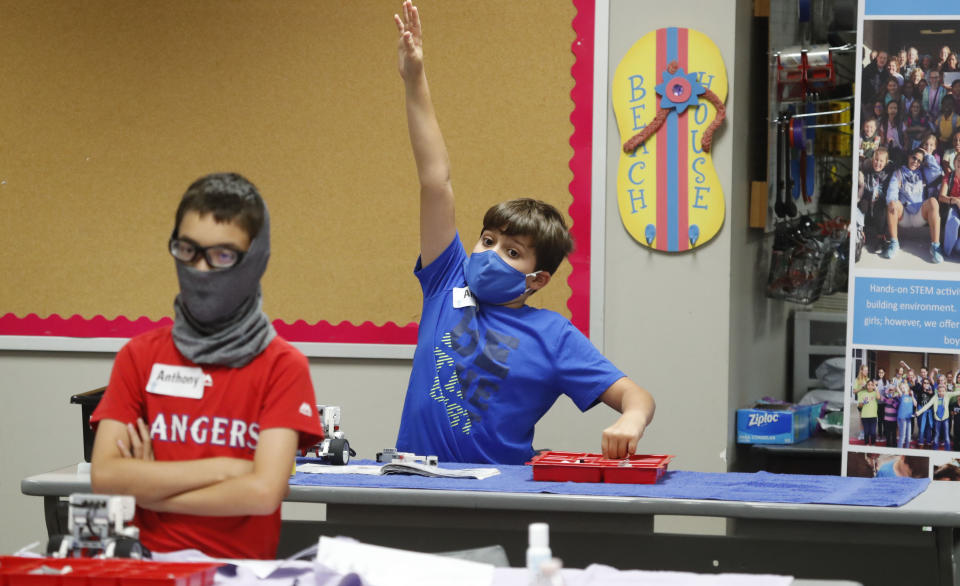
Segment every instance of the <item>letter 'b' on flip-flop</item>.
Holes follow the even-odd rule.
[[[612,84],[612,101],[623,146],[618,167],[617,195],[621,219],[629,233],[640,243],[655,250],[681,252],[701,246],[715,236],[723,225],[725,201],[710,153],[713,134],[725,115],[724,101],[727,93],[726,71],[718,48],[708,37],[695,30],[672,27],[649,32],[631,47],[617,67]]]

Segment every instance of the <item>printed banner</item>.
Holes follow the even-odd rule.
[[[851,244],[856,262],[851,265],[848,313],[848,377],[845,388],[843,471],[844,475],[931,477],[935,480],[960,480],[960,249],[957,244],[960,221],[960,176],[955,172],[960,142],[960,7],[943,4],[932,10],[914,3],[865,0],[859,5],[856,113],[858,136],[853,163],[859,169],[852,210],[857,232]]]

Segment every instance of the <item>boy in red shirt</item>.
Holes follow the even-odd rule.
[[[155,552],[194,548],[217,558],[274,558],[279,537],[280,511],[297,449],[311,445],[323,437],[306,357],[277,335],[261,307],[260,281],[270,254],[269,215],[256,187],[238,174],[215,174],[203,177],[190,186],[179,204],[169,249],[176,262],[180,293],[175,300],[175,323],[132,338],[117,354],[107,391],[90,420],[97,428],[92,458],[91,479],[94,492],[133,495],[137,500],[136,522],[144,545]]]

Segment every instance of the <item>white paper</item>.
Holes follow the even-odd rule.
[[[236,566],[237,572],[235,576],[229,576],[218,573],[215,577],[215,582],[237,584],[251,583],[280,585],[281,584],[292,584],[297,581],[297,576],[290,576],[280,579],[265,580],[275,571],[281,567],[298,570],[302,572],[300,576],[313,570],[313,563],[309,561],[287,560],[242,560],[211,557],[196,549],[189,549],[170,552],[153,552],[153,561],[170,562],[219,562]]]
[[[358,474],[369,475],[406,474],[430,477],[486,479],[500,473],[497,468],[450,469],[424,464],[409,462],[394,462],[389,464],[379,465],[356,465],[342,466],[312,463],[306,463],[296,466],[296,471],[311,474]]]
[[[311,474],[352,474],[375,475],[380,475],[381,465],[356,465],[344,466],[323,464],[311,463],[305,463],[296,466],[296,471]]]
[[[579,586],[720,586],[790,586],[794,578],[790,576],[755,574],[698,574],[685,572],[628,570],[620,570],[604,565],[594,564],[589,566],[575,583]]]
[[[453,469],[439,468],[441,467],[411,462],[393,462],[383,466],[381,470],[381,474],[413,474],[430,477],[459,478],[469,478],[484,479],[499,474],[499,470],[494,468]]]
[[[339,574],[356,573],[361,577],[365,585],[376,586],[447,586],[455,584],[459,586],[491,586],[494,567],[488,564],[365,544],[351,540],[321,536],[316,561],[318,565],[329,569]]]

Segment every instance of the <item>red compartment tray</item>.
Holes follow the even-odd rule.
[[[202,562],[196,563],[160,562],[126,559],[65,558],[30,558],[10,556],[0,556],[0,586],[208,586],[214,583],[214,576],[221,563]],[[67,566],[71,569],[66,573],[61,573]]]
[[[533,479],[537,481],[596,482],[635,484],[654,484],[661,478],[673,456],[669,455],[635,455],[625,459],[612,460],[604,458],[598,454],[547,451],[539,453],[527,463],[533,467]]]

